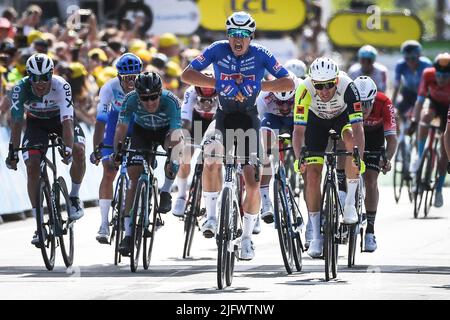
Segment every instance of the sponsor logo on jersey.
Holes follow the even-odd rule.
[[[278,61],[277,61],[273,68],[275,72],[277,72],[281,70],[282,66]]]
[[[230,74],[221,73],[220,75],[220,79],[223,80],[238,80],[242,81],[245,79],[255,81],[255,75],[244,75],[240,73],[236,73]]]
[[[198,56],[197,57],[196,59],[201,63],[203,63],[205,60],[204,56],[202,54]]]
[[[362,107],[361,102],[357,102],[353,103],[353,105],[354,111],[359,112],[363,111],[362,110]]]
[[[296,112],[296,114],[303,114],[304,112],[304,106],[302,105],[297,105]]]

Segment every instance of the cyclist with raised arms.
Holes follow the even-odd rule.
[[[114,139],[115,152],[112,156],[116,161],[120,160],[118,146],[119,142],[123,142],[133,115],[134,119],[133,132],[131,136],[131,149],[151,149],[154,142],[166,150],[170,147],[174,148],[171,159],[167,159],[165,166],[165,180],[161,190],[158,209],[160,213],[168,213],[171,209],[171,199],[170,190],[178,171],[180,158],[177,151],[181,151],[180,146],[182,138],[181,127],[180,101],[173,93],[162,88],[163,84],[160,76],[154,72],[144,72],[137,76],[135,82],[135,90],[127,94],[122,106],[118,121]],[[143,169],[141,156],[134,156],[129,160],[133,165],[128,166],[128,173],[130,181],[126,196],[125,207],[125,236],[119,246],[119,251],[125,256],[129,255],[131,242],[130,214],[139,177]]]
[[[256,28],[256,24],[253,18],[247,12],[235,12],[226,20],[226,25],[228,40],[215,42],[204,50],[183,72],[182,81],[197,86],[215,88],[219,95],[219,107],[216,113],[216,122],[217,138],[205,147],[205,153],[210,154],[214,151],[218,154],[224,154],[224,145],[227,153],[232,149],[235,135],[235,130],[244,131],[247,136],[245,148],[247,157],[254,152],[259,153],[259,135],[260,123],[255,102],[260,91],[285,92],[293,89],[294,85],[286,70],[265,47],[251,42]],[[255,171],[253,166],[246,161],[243,168],[246,193],[243,205],[244,212],[240,259],[245,260],[251,260],[254,256],[254,248],[251,238],[260,208],[261,201],[259,190],[259,183],[255,178]],[[206,157],[202,180],[207,216],[206,220],[202,227],[202,231],[205,237],[209,238],[214,237],[217,228],[216,205],[218,196],[222,186],[222,159]],[[213,63],[215,79],[203,75],[200,71],[206,68]],[[262,81],[266,69],[277,79],[269,81]],[[224,133],[228,130],[228,136]]]
[[[353,81],[360,95],[364,119],[365,150],[377,152],[386,144],[385,152],[386,162],[381,161],[381,155],[365,155],[364,160],[366,167],[366,172],[364,173],[365,195],[365,204],[367,219],[367,226],[364,243],[366,252],[374,252],[377,248],[377,246],[374,229],[375,221],[379,199],[378,181],[378,176],[381,170],[385,173],[391,170],[391,160],[397,148],[397,137],[396,132],[397,126],[395,118],[395,111],[391,101],[386,95],[378,90],[376,84],[370,77],[364,76],[359,76]]]
[[[217,91],[213,88],[194,86],[190,86],[185,92],[183,102],[181,108],[181,117],[183,129],[188,130],[191,138],[195,144],[200,144],[206,132],[213,120],[218,104]],[[191,168],[190,163],[192,155],[192,148],[187,146],[184,152],[184,157],[179,170],[177,179],[178,193],[174,208],[171,212],[178,217],[183,217],[185,209],[187,196],[187,179],[190,173]],[[211,71],[202,71],[206,76],[213,77]],[[202,126],[199,131],[198,125]]]
[[[375,61],[378,55],[377,50],[373,46],[369,45],[363,45],[358,51],[358,58],[359,62],[353,65],[349,68],[348,73],[351,79],[355,80],[358,76],[369,76],[375,83],[377,87],[378,91],[385,92],[387,87],[387,68],[383,65]]]
[[[324,161],[323,156],[327,146],[330,129],[334,129],[343,139],[347,151],[352,152],[354,147],[357,146],[361,156],[364,151],[363,114],[359,94],[352,80],[344,73],[340,73],[337,64],[331,59],[322,57],[314,60],[309,69],[309,76],[298,86],[295,97],[293,146],[296,156],[295,169],[306,173],[306,203],[312,227],[312,240],[308,249],[308,254],[312,257],[321,257],[323,249],[323,237],[320,232],[321,173]],[[345,158],[345,166],[348,193],[344,205],[344,224],[355,224],[358,218],[355,206],[355,195],[359,180],[359,174],[358,167],[350,156]],[[304,160],[301,150],[305,145],[308,155]],[[364,172],[364,162],[361,160],[361,168]]]
[[[109,212],[113,196],[113,183],[117,173],[117,169],[111,161],[109,156],[115,151],[111,148],[105,148],[98,150],[97,148],[102,141],[104,145],[113,145],[116,126],[119,114],[121,108],[126,94],[134,90],[134,83],[135,79],[142,69],[142,62],[140,58],[131,53],[126,53],[119,57],[116,63],[116,68],[118,72],[118,76],[106,82],[104,86],[100,89],[99,98],[99,102],[97,106],[97,116],[93,138],[94,151],[90,156],[91,163],[98,165],[101,159],[103,167],[103,174],[99,189],[99,203],[101,214],[101,225],[96,238],[99,243],[109,244]],[[127,135],[131,135],[132,126],[130,126]]]
[[[433,66],[424,70],[419,88],[418,96],[411,121],[410,135],[417,128],[418,118],[422,122],[428,124],[437,116],[440,120],[440,129],[443,133],[446,127],[446,120],[450,103],[450,55],[447,51],[436,56]],[[445,167],[448,160],[446,156],[445,150],[441,149],[441,155],[438,165],[439,179],[437,183],[434,202],[434,207],[441,207],[443,203],[442,188],[445,181]],[[417,142],[418,150],[418,157],[412,161],[412,171],[416,172],[420,164],[420,159],[424,150],[428,132],[426,127],[419,126]],[[427,97],[430,102],[428,109],[421,110]],[[444,140],[442,140],[441,147],[445,146]]]
[[[70,85],[61,77],[53,74],[54,66],[52,59],[44,54],[34,54],[26,61],[26,69],[27,75],[15,85],[10,96],[12,125],[10,141],[15,149],[19,147],[22,128],[24,124],[24,112],[26,116],[26,128],[22,143],[23,147],[32,146],[40,144],[47,145],[49,140],[48,135],[53,132],[59,135],[66,146],[62,153],[63,162],[67,165],[71,163],[70,173],[72,184],[70,195],[71,204],[69,214],[71,220],[80,219],[84,214],[79,196],[79,192],[85,171],[85,139],[83,131],[74,118],[74,110]],[[36,206],[37,190],[39,181],[41,152],[37,150],[30,150],[22,153],[27,169],[27,189],[32,208],[33,215],[36,215]],[[17,170],[18,152],[9,153],[5,163],[9,169]],[[36,231],[31,242],[36,246],[39,242]]]

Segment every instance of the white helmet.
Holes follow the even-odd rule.
[[[252,17],[249,13],[242,11],[238,12],[236,12],[229,16],[227,19],[226,23],[226,27],[227,31],[232,28],[239,29],[243,29],[247,30],[251,32],[255,32],[256,26],[255,20]]]
[[[317,81],[325,81],[337,78],[339,72],[339,68],[337,64],[331,59],[323,57],[319,58],[316,58],[311,65],[309,70],[309,74],[312,80]]]
[[[286,62],[284,66],[287,70],[292,72],[297,78],[301,78],[304,79],[306,75],[307,71],[307,68],[304,62],[300,60],[296,59],[291,59]]]
[[[26,65],[26,70],[28,74],[41,75],[46,74],[50,72],[53,72],[54,66],[52,59],[45,54],[39,53],[35,54],[34,54],[27,60]]]
[[[358,76],[354,81],[354,83],[360,95],[360,99],[362,102],[367,101],[371,101],[375,99],[377,92],[377,87],[375,83],[370,77],[366,76]]]
[[[300,82],[299,78],[297,78],[293,72],[289,71],[289,74],[292,79],[294,82],[294,89],[290,91],[284,92],[273,92],[274,96],[279,100],[284,101],[286,101],[292,98],[295,94],[297,88]]]

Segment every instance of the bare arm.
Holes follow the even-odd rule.
[[[389,135],[385,137],[387,145],[386,148],[386,158],[390,161],[393,157],[397,148],[397,136],[395,135]]]
[[[20,140],[23,124],[23,122],[21,121],[13,121],[11,125],[11,133],[10,142],[12,143],[14,148],[16,148],[20,146]]]
[[[188,84],[207,88],[215,88],[215,79],[207,76],[198,71],[193,69],[188,66],[183,72],[181,76],[181,81]]]
[[[120,151],[118,150],[118,146],[119,142],[123,142],[126,136],[126,135],[128,128],[128,124],[120,123],[118,123],[116,129],[114,139],[114,151],[116,152]]]
[[[73,120],[69,120],[71,119],[67,120],[64,120],[62,123],[62,138],[63,142],[65,145],[66,146],[72,149],[73,149],[74,135],[74,129]]]
[[[294,125],[293,138],[293,146],[296,159],[299,159],[301,155],[301,149],[304,144],[304,141],[306,126]]]
[[[263,81],[261,84],[261,90],[263,91],[278,92],[284,92],[294,90],[294,83],[292,79],[288,76],[277,79],[267,81]]]
[[[93,139],[93,144],[94,148],[100,144],[103,141],[105,129],[106,124],[104,122],[98,121],[95,124]]]
[[[365,144],[365,139],[364,135],[363,122],[360,122],[352,124],[352,128],[355,145],[358,147],[360,158],[363,159]]]
[[[423,102],[420,102],[419,99],[417,99],[413,111],[411,120],[416,122],[420,120],[420,114],[422,110],[423,106]]]
[[[396,105],[396,101],[400,87],[401,86],[396,85],[398,86],[394,86],[394,90],[393,93],[392,98],[391,100],[394,106]]]

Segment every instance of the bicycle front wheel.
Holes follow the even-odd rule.
[[[201,198],[201,177],[194,174],[192,185],[190,189],[186,210],[184,224],[184,229],[185,237],[183,251],[183,259],[184,259],[190,256],[190,252],[197,222],[197,217],[200,210]]]
[[[404,168],[405,158],[405,152],[404,154],[405,146],[405,142],[403,141],[399,144],[394,160],[393,177],[394,197],[397,204],[399,202],[404,181],[404,170],[406,170],[406,168]]]
[[[58,231],[61,250],[64,262],[67,268],[73,264],[74,252],[74,224],[70,223],[69,219],[70,201],[65,181],[63,177],[59,177],[56,184],[54,185],[55,195],[55,201],[57,212],[57,222],[56,227]]]
[[[140,179],[137,186],[136,191],[133,207],[132,216],[131,250],[131,254],[130,258],[131,262],[130,266],[132,272],[136,272],[138,265],[140,252],[144,230],[144,220],[145,214],[147,207],[147,187],[146,182]]]
[[[117,189],[112,206],[112,217],[111,221],[112,227],[110,242],[114,242],[114,265],[118,265],[121,261],[121,255],[119,249],[119,245],[123,238],[124,224],[124,210],[127,185],[126,176],[120,175],[118,179],[117,185]]]
[[[37,233],[39,240],[39,245],[44,262],[47,269],[51,271],[54,267],[55,259],[55,213],[53,212],[52,197],[50,187],[47,180],[43,178],[40,178],[36,203],[37,204],[36,211]]]
[[[338,226],[337,223],[338,219],[337,208],[337,200],[335,191],[332,185],[327,184],[323,196],[321,209],[321,213],[325,220],[324,229],[324,239],[323,252],[325,263],[325,276],[326,282],[337,276],[337,242],[335,238],[337,231]]]
[[[424,192],[426,192],[428,188],[427,184],[430,180],[428,175],[430,170],[429,168],[431,159],[431,154],[427,148],[421,158],[419,167],[416,173],[415,181],[414,200],[414,218],[417,218],[420,212],[420,211],[424,197]]]
[[[288,274],[292,274],[294,267],[294,261],[293,244],[290,232],[290,228],[288,220],[288,213],[286,191],[283,187],[282,183],[279,178],[275,178],[274,183],[274,213],[275,225],[277,230],[280,247],[285,268]]]
[[[296,230],[293,233],[292,241],[293,249],[293,253],[295,265],[297,271],[302,271],[302,259],[303,245],[301,241],[300,233]],[[289,196],[289,204],[291,209],[292,217],[292,222],[296,229],[302,225],[303,223],[303,219],[300,212],[298,205],[295,200],[294,194],[291,188],[288,186]]]
[[[158,197],[158,184],[157,179],[153,177],[153,181],[149,196],[148,207],[148,227],[144,229],[143,258],[143,266],[146,271],[149,268],[154,240],[156,231],[158,208],[157,195]]]
[[[217,272],[217,282],[219,290],[225,288],[225,276],[227,268],[227,262],[228,248],[230,240],[229,238],[230,218],[231,211],[232,205],[232,191],[229,187],[225,187],[222,192],[221,200],[220,217],[218,231],[216,236],[218,247]]]

